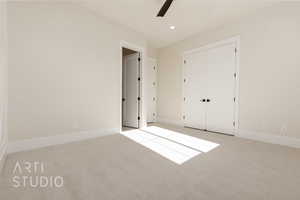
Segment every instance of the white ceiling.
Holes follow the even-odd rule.
[[[227,23],[231,22],[259,9],[277,1],[278,0],[175,0],[164,18],[158,18],[156,15],[164,2],[164,0],[74,0],[79,1],[86,7],[93,10],[103,16],[118,23],[126,26],[144,35],[154,47],[160,48],[194,35],[201,32],[222,26]],[[169,30],[171,25],[177,26],[175,30]]]

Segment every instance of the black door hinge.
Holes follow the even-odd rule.
[[[140,81],[140,77],[138,77],[138,81]]]
[[[138,99],[139,102],[141,100],[139,96]]]
[[[234,120],[233,125],[235,128],[235,122]]]
[[[186,80],[184,77],[184,82],[185,84]]]
[[[236,101],[236,97],[234,97],[234,103]]]
[[[139,63],[141,60],[140,56],[138,59]]]
[[[138,117],[138,120],[140,120],[140,117]]]
[[[236,78],[237,74],[235,72],[234,74],[234,78]]]

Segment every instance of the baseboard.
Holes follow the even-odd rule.
[[[120,130],[116,128],[116,129],[95,130],[91,131],[85,131],[77,132],[69,134],[58,135],[54,136],[38,138],[24,140],[8,143],[8,147],[7,152],[8,154],[22,151],[26,151],[45,147],[50,146],[69,143],[79,141],[90,139],[103,136],[114,134],[116,134],[120,132]]]
[[[182,121],[178,120],[173,120],[165,118],[162,118],[158,117],[157,120],[158,123],[163,123],[173,125],[179,126],[183,126],[183,125]]]
[[[2,171],[2,169],[3,169],[6,157],[7,145],[6,143],[2,143],[4,144],[0,145],[0,175]]]
[[[300,139],[286,136],[273,135],[264,133],[251,131],[239,130],[237,134],[236,135],[237,137],[249,139],[269,143],[282,145],[296,148],[300,148]]]
[[[259,132],[243,130],[238,130],[235,136],[242,138],[269,143],[273,144],[277,144],[287,146],[296,148],[300,148],[300,139],[286,136],[282,136],[269,134]],[[160,123],[171,124],[169,125],[183,126],[183,123],[179,120],[172,120],[164,118],[158,118],[157,122]]]

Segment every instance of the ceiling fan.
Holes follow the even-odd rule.
[[[158,11],[157,17],[164,17],[166,13],[171,5],[173,1],[174,0],[166,0],[159,12]]]

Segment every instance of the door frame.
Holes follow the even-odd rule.
[[[120,82],[119,89],[120,87],[119,96],[119,124],[120,122],[119,129],[120,134],[122,131],[122,72],[123,72],[122,68],[123,58],[122,49],[125,48],[130,49],[136,51],[140,54],[140,58],[141,60],[139,68],[140,72],[140,85],[139,90],[140,88],[139,94],[140,94],[139,115],[140,117],[139,128],[142,128],[146,126],[146,118],[145,114],[146,106],[144,98],[145,90],[146,90],[144,82],[144,75],[146,63],[145,59],[146,57],[146,52],[144,47],[139,46],[135,44],[130,43],[126,41],[122,40],[120,43],[120,70],[119,78]]]
[[[239,125],[239,91],[240,63],[240,35],[232,37],[226,39],[211,43],[201,46],[201,47],[190,50],[184,51],[182,54],[182,80],[184,79],[184,68],[185,62],[184,64],[185,57],[186,55],[194,53],[201,51],[203,51],[221,46],[229,44],[235,44],[236,49],[235,66],[235,71],[236,75],[235,84],[234,89],[235,87],[235,98],[234,115],[234,119],[235,125],[233,131],[233,135],[235,135],[238,133]],[[183,115],[184,101],[183,102],[184,88],[184,81],[182,81],[182,115]],[[184,124],[184,120],[182,116],[181,119],[182,124]]]

